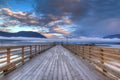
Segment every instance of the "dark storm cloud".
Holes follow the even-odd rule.
[[[90,4],[90,9],[93,13],[95,17],[100,17],[98,18],[102,17],[101,18],[116,17],[119,17],[120,16],[119,11],[120,13],[120,0],[88,0],[89,6]]]
[[[120,34],[120,19],[118,18],[108,18],[106,19],[99,20],[95,19],[91,19],[91,22],[90,20],[88,24],[87,21],[88,20],[84,20],[87,22],[84,22],[84,24],[82,23],[81,22],[80,27],[77,28],[76,31],[75,30],[72,34],[76,36],[95,36],[102,37],[107,35]]]
[[[88,7],[85,0],[34,0],[36,1],[36,5],[34,5],[34,8],[37,14],[42,13],[47,15],[52,14],[52,15],[61,16],[61,17],[64,16],[70,16],[74,19],[78,19],[84,15],[85,15],[86,12]]]
[[[120,20],[120,0],[87,0],[89,5],[89,10],[86,16],[83,17],[85,18],[82,18],[78,25],[80,25],[80,27],[78,26],[80,28],[75,29],[77,30],[72,33],[72,34],[76,36],[102,36],[116,34],[120,34],[119,28],[120,24],[118,23],[120,23],[119,18]]]

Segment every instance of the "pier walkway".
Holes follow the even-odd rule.
[[[94,68],[91,68],[87,66],[86,65],[80,58],[71,52],[60,45],[58,45],[38,55],[29,61],[27,62],[23,65],[19,67],[13,71],[6,75],[1,77],[0,80],[111,80],[109,79],[95,70]]]

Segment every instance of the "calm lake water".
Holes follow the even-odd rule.
[[[37,42],[37,41],[30,42],[28,41],[9,41],[3,40],[1,41],[0,39],[0,46],[14,46],[27,45],[32,45],[39,44],[50,43],[54,43],[51,41],[43,41],[45,40]],[[86,43],[84,42],[85,43],[81,42],[56,42],[58,43],[62,44],[60,43],[74,44],[91,44],[95,43],[94,44],[98,46],[105,47],[118,48],[120,48],[120,44],[112,43],[114,42],[110,43],[100,43],[99,41],[99,44],[97,43],[92,42],[94,43],[88,43],[87,41]]]

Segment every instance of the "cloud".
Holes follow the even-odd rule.
[[[61,34],[57,33],[43,33],[41,34],[48,38],[63,38],[65,37]]]
[[[48,36],[49,35],[51,36],[47,37],[50,39],[47,39],[43,38],[45,39],[41,38],[35,38],[21,37],[2,37],[0,36],[1,41],[2,39],[5,40],[3,39],[12,40],[19,40],[31,42],[31,41],[34,42],[40,42],[38,41],[42,42],[40,41],[51,42],[57,42],[55,41],[60,42],[64,42],[69,41],[67,42],[73,43],[73,42],[82,44],[91,43],[101,43],[101,44],[105,43],[103,44],[107,43],[105,44],[109,43],[120,43],[120,39],[114,38],[116,39],[109,39],[99,38],[95,37],[97,38],[90,37],[82,38],[84,39],[75,38],[69,39],[69,37],[67,41],[66,38],[59,38],[61,37],[57,36],[61,34],[51,33],[52,34],[45,33],[44,35]],[[108,44],[110,45],[112,44]],[[119,46],[120,48],[120,45]]]
[[[40,27],[42,28],[41,24],[42,22],[45,23],[48,21],[43,22],[45,21],[43,20],[48,20],[41,17],[41,19],[40,19],[36,17],[31,14],[26,13],[22,12],[14,12],[7,8],[1,8],[0,11],[3,17],[4,15],[6,19],[6,21],[4,20],[3,24],[0,24],[0,26],[6,29],[7,29],[7,27],[10,29],[14,29],[9,31],[14,31],[23,30],[25,28],[29,28],[26,26],[30,26],[28,27],[32,26],[34,28],[36,26],[38,26],[39,29]],[[61,26],[67,24],[70,24],[68,25],[72,24],[71,20],[70,19],[66,17],[62,17],[60,21],[56,16],[50,15],[49,14],[49,18],[53,21],[49,22],[48,23],[48,24],[44,26],[43,27],[47,28],[49,33],[48,35],[47,33],[45,34],[44,35],[50,38],[56,38],[60,37],[61,38],[65,37],[65,35],[69,35],[70,33],[67,29],[61,28]],[[19,27],[19,28],[16,26],[22,26],[21,28]],[[40,29],[37,31],[38,33]],[[27,29],[30,30],[30,29],[31,28]],[[57,25],[62,25],[60,26]],[[19,30],[16,30],[17,29]]]
[[[7,20],[9,21],[5,21],[1,26],[5,27],[18,25],[22,23],[16,20]]]
[[[101,24],[101,25],[104,30],[102,30],[110,34],[120,34],[120,19],[118,18],[109,18],[111,19],[107,19],[100,22],[99,24]]]
[[[96,37],[85,37],[87,36],[80,38],[75,38],[69,39],[67,40],[71,43],[76,42],[74,43],[85,44],[93,43],[100,44],[109,44],[109,46],[111,42],[112,45],[118,43],[116,44],[120,43],[120,39],[116,38],[112,39],[107,39]]]
[[[43,35],[48,38],[51,38],[55,35],[51,34],[44,33]]]
[[[70,34],[70,32],[66,30],[61,28],[62,27],[56,26],[58,27],[54,27],[53,30],[53,31],[61,34],[68,35]]]
[[[38,15],[41,13],[48,15],[51,14],[51,15],[55,15],[60,17],[65,16],[69,16],[72,18],[70,19],[74,19],[72,20],[78,19],[76,20],[81,19],[79,18],[86,14],[86,12],[88,8],[87,1],[83,0],[45,0],[47,1],[41,0],[35,0],[36,5],[35,3],[34,9]]]
[[[105,19],[91,18],[87,18],[83,20],[81,20],[81,22],[76,29],[72,34],[78,37],[81,36],[92,36],[103,37],[107,35],[120,34],[120,19],[118,18],[109,18]]]
[[[15,21],[15,24],[16,24],[15,19],[16,20],[20,21],[19,22],[31,25],[40,25],[39,20],[36,19],[36,17],[32,16],[32,14],[21,12],[14,12],[7,8],[2,8],[1,10],[0,8],[0,12],[4,15],[9,16],[12,21],[13,20],[14,20],[13,24],[14,24]],[[10,22],[10,21],[9,20],[9,22]]]
[[[0,12],[2,16],[4,15],[5,16],[7,20],[2,24],[1,25],[1,26],[6,27],[10,25],[25,25],[32,26],[30,25],[37,26],[43,26],[49,28],[53,27],[59,24],[63,24],[61,25],[67,24],[71,24],[72,23],[70,19],[66,17],[62,17],[60,18],[56,16],[50,14],[46,17],[38,17],[34,16],[30,13],[20,12],[14,12],[12,11],[8,8],[2,8],[1,7]],[[8,18],[10,19],[7,19]]]

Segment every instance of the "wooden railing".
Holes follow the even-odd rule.
[[[70,45],[65,44],[67,45],[62,45],[66,48],[69,49],[69,50],[77,55],[82,59],[86,61],[87,61],[93,65],[94,65],[94,67],[105,75],[107,76],[112,80],[119,80],[120,78],[120,48],[110,48],[100,47],[93,45],[79,45],[75,44],[77,45],[69,44]]]
[[[23,64],[28,60],[29,60],[41,52],[42,52],[54,46],[53,44],[42,44],[40,45],[35,45],[21,46],[14,46],[4,47],[0,47],[0,73],[2,74],[3,73],[7,73],[12,70],[16,68],[18,65],[22,63]]]

